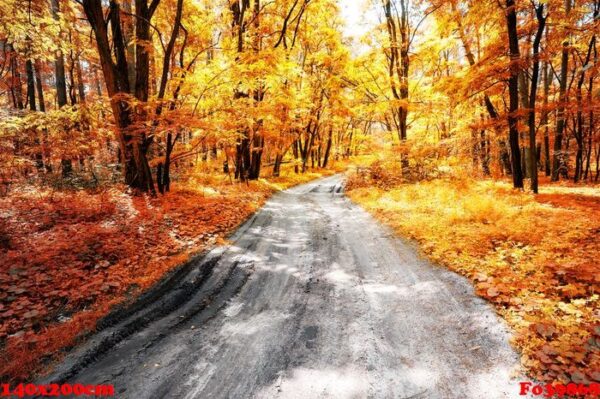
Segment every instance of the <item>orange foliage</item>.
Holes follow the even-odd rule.
[[[0,200],[0,284],[8,289],[0,291],[0,375],[15,379],[26,379],[32,372],[40,371],[45,359],[74,344],[86,333],[93,330],[98,319],[108,313],[113,306],[133,299],[142,291],[158,281],[164,274],[187,260],[191,254],[204,251],[222,240],[261,205],[272,192],[320,176],[316,172],[303,175],[294,175],[244,184],[227,184],[227,179],[207,176],[184,187],[179,183],[174,191],[158,198],[129,196],[119,187],[99,192],[41,192],[34,190],[18,190],[11,197]]]
[[[351,177],[349,196],[403,235],[419,241],[424,255],[472,279],[477,294],[493,303],[499,313],[516,332],[514,343],[522,354],[522,362],[531,377],[544,381],[587,383],[599,379],[600,361],[600,312],[599,307],[600,265],[596,259],[600,249],[598,238],[600,231],[600,190],[596,188],[557,186],[543,187],[543,194],[536,196],[511,190],[507,184],[488,181],[442,179],[412,184],[397,184],[381,189],[381,184],[373,179],[379,173],[365,173]],[[375,172],[381,170],[381,164],[376,164]]]

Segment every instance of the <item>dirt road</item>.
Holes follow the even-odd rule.
[[[233,243],[189,264],[140,299],[136,305],[105,318],[98,333],[57,368],[50,380],[114,385],[117,398],[499,398],[518,397],[518,382],[508,378],[518,359],[509,345],[507,331],[489,305],[475,296],[467,280],[418,258],[413,247],[398,239],[343,196],[340,177],[333,176],[277,194],[231,238]]]

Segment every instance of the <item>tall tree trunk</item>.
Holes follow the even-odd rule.
[[[135,29],[136,41],[135,52],[136,66],[135,70],[136,72],[135,97],[145,103],[148,99],[150,56],[148,49],[148,44],[151,40],[150,31],[150,19],[155,11],[150,9],[147,0],[135,0],[135,11],[137,16],[135,19]],[[127,80],[129,78],[129,68],[127,65],[126,53],[125,51],[123,62],[126,67]]]
[[[26,70],[27,84],[27,100],[29,107],[30,111],[36,111],[35,88],[35,81],[34,76],[33,65],[32,60],[28,59],[25,63]]]
[[[261,132],[262,120],[255,121],[256,128],[254,130],[252,139],[251,158],[251,163],[249,173],[249,179],[254,180],[258,179],[260,175],[261,163],[263,153],[263,149],[265,142]],[[260,0],[254,0],[253,20],[254,25],[253,52],[257,55],[261,52],[262,42],[260,28]],[[262,84],[259,80],[253,94],[255,104],[263,101],[264,94]]]
[[[462,22],[462,18],[458,10],[454,0],[451,4],[453,13],[455,14],[459,36],[464,48],[466,57],[471,67],[475,66],[476,60],[464,30]],[[498,126],[499,116],[488,94],[484,90],[483,97],[485,107],[491,119],[494,123],[494,129],[497,137],[501,137]],[[510,165],[510,159],[506,150],[506,143],[501,139],[499,143],[500,151],[500,159],[503,169],[511,173],[512,169]],[[489,145],[487,151],[487,161],[482,165],[484,174],[489,175]],[[482,136],[486,133],[482,131]]]
[[[67,98],[66,81],[65,70],[64,55],[59,50],[54,64],[55,68],[56,89],[57,103],[59,108],[67,104]],[[55,20],[59,20],[60,5],[59,0],[51,0],[51,5],[52,15]]]
[[[401,2],[401,16],[400,31],[402,40],[400,52],[401,67],[400,72],[400,99],[402,102],[399,112],[400,131],[402,140],[406,140],[408,127],[407,120],[408,117],[409,87],[408,83],[410,62],[409,55],[409,36],[407,1],[403,0]],[[405,166],[408,166],[408,160],[405,161]]]
[[[22,87],[21,72],[19,68],[19,64],[18,59],[16,53],[13,48],[9,43],[7,46],[7,51],[10,55],[10,59],[11,79],[10,89],[12,94],[13,102],[14,107],[20,110],[24,109]]]
[[[249,176],[250,160],[250,146],[249,133],[247,128],[242,128],[236,144],[236,152],[235,163],[236,167],[235,174],[236,179],[243,181],[247,180]],[[237,53],[240,54],[244,51],[244,35],[246,31],[245,13],[250,6],[250,0],[243,0],[230,2],[230,7],[233,17],[233,21],[232,32],[237,42]],[[234,93],[234,99],[247,98],[248,94],[236,89]]]
[[[75,57],[73,51],[70,51],[69,58],[68,77],[67,90],[71,106],[77,105],[77,97],[76,92],[77,88],[77,84],[75,80],[75,63],[76,65]]]
[[[566,170],[565,155],[562,150],[563,137],[566,123],[566,117],[565,113],[566,105],[566,97],[567,81],[569,57],[569,49],[570,45],[568,37],[565,37],[562,50],[560,83],[559,94],[559,102],[557,110],[557,121],[554,144],[554,148],[552,172],[552,181],[558,181],[560,174],[566,175]],[[567,17],[570,15],[572,4],[572,0],[565,0],[565,10]]]
[[[538,194],[538,169],[537,167],[538,161],[536,137],[536,123],[535,112],[537,96],[538,82],[540,65],[539,54],[539,49],[546,22],[546,18],[544,15],[544,4],[542,3],[535,8],[536,17],[538,22],[538,26],[533,45],[533,70],[531,80],[531,87],[529,99],[529,116],[528,120],[529,130],[529,167],[531,182],[531,188],[534,193]]]
[[[576,160],[576,164],[575,183],[583,177],[584,169],[584,164],[583,149],[585,136],[583,109],[583,99],[582,88],[584,83],[586,71],[591,62],[592,52],[594,52],[594,63],[597,63],[596,38],[595,33],[591,39],[588,48],[587,54],[581,70],[577,88],[577,101],[578,105],[577,118],[577,130],[576,137],[578,145],[578,150]],[[595,73],[590,74],[587,100],[589,109],[589,124],[590,122],[585,171],[585,178],[587,178],[589,167],[592,148],[592,138],[594,126],[594,122],[592,102],[593,98],[593,85]],[[594,21],[598,20],[600,16],[600,1],[594,1]]]
[[[161,115],[163,107],[162,102],[165,96],[167,85],[169,72],[171,64],[171,58],[174,53],[175,46],[179,33],[183,11],[183,0],[177,0],[176,14],[172,32],[168,43],[165,52],[162,69],[158,94],[159,105],[157,106],[156,115]]]
[[[36,60],[34,64],[34,72],[35,76],[36,88],[38,99],[38,107],[41,112],[46,112],[43,85],[41,74],[41,66],[39,60]]]
[[[40,112],[46,112],[43,86],[41,70],[42,68],[39,60],[35,60],[34,65],[34,72],[35,76],[36,90],[38,98],[38,107]],[[47,129],[44,129],[42,135],[42,147],[43,161],[45,168],[46,172],[51,173],[52,171],[52,166],[50,160],[50,149],[48,143],[48,133]]]
[[[130,94],[135,94],[131,91],[135,88],[136,76],[136,70],[135,53],[136,49],[135,42],[134,19],[135,21],[133,6],[133,0],[123,0],[122,5],[123,9],[127,15],[125,17],[123,33],[124,33],[124,39],[126,43],[126,54],[128,69],[128,78],[130,89]]]
[[[307,170],[307,164],[309,160],[309,156],[311,155],[315,136],[317,127],[316,127],[312,130],[307,131],[307,136],[305,142],[304,148],[302,152],[302,173],[305,173]]]
[[[392,5],[392,0],[383,0],[383,4],[390,47],[388,53],[388,72],[393,97],[401,105],[394,105],[392,112],[400,141],[405,141],[407,138],[407,124],[409,93],[408,81],[410,64],[409,49],[409,34],[408,0],[400,0],[400,15],[396,14],[397,18],[394,16],[395,6]],[[407,160],[403,160],[403,164],[406,164]]]
[[[58,107],[61,108],[67,104],[67,94],[64,57],[63,53],[59,50],[54,64],[55,68],[56,98]],[[72,172],[72,161],[69,159],[61,159],[62,174],[64,177],[69,176]],[[60,5],[59,0],[51,0],[51,7],[52,15],[55,20],[59,20]]]
[[[585,74],[588,66],[591,60],[591,55],[595,46],[596,36],[594,35],[590,41],[586,57],[581,70],[576,90],[577,110],[576,121],[574,130],[575,134],[574,134],[577,144],[576,164],[574,176],[574,181],[577,182],[581,179],[583,171],[583,159],[584,133],[583,98],[582,90],[585,79]]]
[[[79,100],[81,103],[85,103],[86,101],[85,86],[83,78],[83,75],[81,63],[79,56],[77,56],[76,63],[75,68],[76,66],[76,71],[77,83]]]
[[[521,109],[525,110],[529,110],[529,77],[525,70],[520,70],[518,84],[520,101],[521,105]],[[521,151],[522,171],[524,179],[529,178],[529,150],[526,144],[527,142],[527,133],[523,130],[519,130],[519,142],[521,147]]]
[[[551,176],[551,165],[550,150],[549,127],[549,112],[547,108],[548,107],[549,91],[551,82],[551,78],[549,68],[549,63],[545,60],[543,69],[544,91],[544,98],[543,103],[544,109],[542,113],[541,120],[541,124],[544,129],[544,168],[546,176]]]
[[[30,111],[36,111],[35,81],[34,76],[34,69],[32,61],[28,58],[26,62],[27,88],[27,95],[29,106]],[[38,132],[34,130],[32,133],[34,134],[34,143],[36,147],[36,151],[34,156],[36,165],[38,171],[42,171],[44,169],[43,156],[42,152],[41,143]]]
[[[520,70],[519,66],[520,56],[520,52],[518,39],[517,24],[516,8],[514,0],[506,0],[506,16],[510,55],[511,63],[510,67],[509,90],[509,95],[510,99],[508,120],[509,126],[509,140],[511,151],[511,157],[513,184],[515,188],[524,188],[521,163],[521,157],[519,143],[518,119],[519,101],[519,91],[518,82]]]
[[[590,170],[591,164],[591,157],[593,149],[593,140],[595,124],[595,120],[594,109],[590,106],[589,117],[588,144],[588,148],[586,164],[585,178],[587,181]],[[593,98],[593,91],[595,76],[595,74],[590,74],[588,92],[588,101],[591,105]],[[596,64],[598,61],[598,57],[597,53],[596,46],[594,43],[594,63]],[[598,2],[598,9],[600,9],[600,2]]]
[[[318,102],[318,106],[316,114],[316,118],[314,124],[310,121],[306,129],[306,137],[304,147],[301,151],[302,159],[302,173],[306,172],[309,155],[312,155],[312,152],[316,136],[318,135],[319,130],[319,126],[322,114],[322,109],[321,109],[324,97],[324,92],[322,92]],[[313,169],[314,167],[314,161],[313,163]]]
[[[158,94],[158,99],[159,103],[156,112],[156,116],[162,115],[163,103],[167,85],[168,75],[171,63],[171,56],[174,52],[175,45],[181,25],[181,20],[183,12],[183,0],[177,0],[176,13],[173,28],[169,42],[166,48]],[[175,145],[180,136],[179,131],[172,140],[172,133],[168,132],[166,139],[166,147],[164,169],[157,171],[157,181],[160,194],[170,191],[170,177],[171,155]],[[174,100],[176,100],[180,86],[178,86],[174,93]],[[169,109],[173,110],[175,106],[175,101],[172,101]]]

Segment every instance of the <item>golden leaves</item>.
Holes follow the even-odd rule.
[[[598,279],[600,267],[595,258],[600,251],[597,235],[600,220],[590,218],[590,205],[595,209],[595,201],[589,196],[582,200],[570,194],[578,188],[560,188],[559,194],[541,196],[537,201],[529,195],[504,189],[503,183],[479,182],[467,179],[441,179],[410,184],[402,184],[397,171],[389,162],[379,162],[360,175],[353,176],[347,186],[350,197],[388,223],[401,234],[416,239],[430,258],[468,277],[474,282],[477,294],[492,302],[515,331],[514,342],[522,354],[522,360],[531,376],[546,381],[591,381],[598,377],[600,341]]]

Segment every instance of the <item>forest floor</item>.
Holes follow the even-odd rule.
[[[98,320],[117,304],[129,302],[175,267],[221,242],[260,207],[273,192],[335,172],[333,170],[299,175],[285,171],[282,177],[264,179],[248,184],[231,184],[228,177],[199,173],[185,183],[174,182],[172,192],[156,198],[129,195],[122,185],[90,191],[62,191],[31,186],[15,187],[9,196],[0,199],[0,284],[8,289],[0,291],[0,376],[3,381],[24,379],[41,370],[63,349],[71,347],[86,333],[94,330]],[[337,171],[346,167],[339,161]]]
[[[227,178],[208,174],[198,174],[184,184],[175,183],[172,193],[156,198],[131,196],[119,185],[92,191],[63,191],[27,186],[18,187],[0,201],[0,284],[9,288],[0,292],[0,375],[15,380],[24,379],[44,369],[56,355],[78,343],[85,334],[94,330],[97,322],[117,304],[131,302],[168,272],[197,254],[224,242],[227,236],[264,204],[273,192],[323,176],[317,172],[299,175],[289,172],[282,177],[262,179],[249,185],[231,184]],[[361,165],[361,173],[350,175],[347,195],[401,235],[417,241],[423,253],[432,260],[471,279],[478,295],[490,301],[515,332],[513,342],[522,354],[522,363],[532,377],[546,381],[572,381],[583,383],[600,380],[600,330],[599,321],[600,247],[600,188],[544,183],[538,196],[513,190],[508,183],[467,179],[440,179],[406,185],[363,168],[371,158],[353,161]],[[336,171],[346,170],[347,164],[340,162]]]
[[[348,195],[355,202],[361,205],[401,235],[417,241],[423,254],[435,262],[472,279],[478,295],[490,301],[515,332],[513,343],[521,352],[523,365],[531,377],[544,381],[587,383],[600,381],[600,262],[600,187],[578,186],[568,183],[552,184],[543,180],[539,196],[514,190],[508,183],[489,180],[459,179],[441,179],[410,184],[404,184],[392,178],[378,167],[352,176],[348,185]]]
[[[167,287],[159,285],[112,325],[103,328],[59,363],[44,380],[86,384],[113,384],[119,399],[188,398],[226,399],[231,398],[357,398],[498,399],[519,398],[518,354],[509,344],[509,330],[487,302],[476,296],[469,280],[418,257],[415,247],[398,238],[357,205],[351,203],[342,191],[343,176],[333,175],[276,194],[223,245],[194,262]]]

